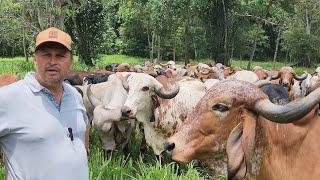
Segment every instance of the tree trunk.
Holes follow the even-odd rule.
[[[161,46],[160,35],[158,35],[158,55],[157,60],[160,61],[161,61]]]
[[[232,41],[231,55],[230,60],[234,59],[233,58],[235,48],[234,47],[234,41]],[[230,64],[231,64],[231,63],[230,62]]]
[[[66,14],[66,3],[61,3],[60,0],[53,0],[52,4],[51,15],[52,23],[51,25],[62,30],[64,29],[64,21]]]
[[[306,32],[309,36],[311,33],[311,18],[308,14],[308,10],[306,7]]]
[[[28,56],[26,42],[25,34],[26,36],[25,32],[25,28],[23,24],[22,30],[23,28],[23,41],[22,39],[23,46],[24,56],[26,60],[27,63],[28,61]]]
[[[193,38],[192,36],[193,40],[193,44],[194,52],[195,59],[199,58],[196,56],[198,56],[197,53],[197,49],[195,39],[195,28],[193,32],[194,32]]]
[[[173,61],[176,61],[176,38],[174,38],[173,52]]]
[[[285,62],[285,66],[287,66],[288,58],[288,51],[286,54]]]
[[[255,36],[254,41],[252,52],[250,56],[250,58],[247,66],[247,70],[251,70],[251,67],[252,61],[254,57],[256,49],[257,43],[257,41],[258,31]]]
[[[151,43],[150,39],[149,28],[147,28],[147,37],[148,43],[149,57],[152,62],[151,55]]]
[[[226,55],[227,51],[227,39],[228,35],[227,22],[226,11],[225,4],[224,0],[222,0],[223,9],[224,17],[224,52]]]
[[[189,54],[190,50],[190,33],[189,22],[189,18],[187,18],[187,20],[185,24],[184,40],[185,45],[184,49],[185,53],[184,52],[185,56],[184,59],[185,65],[186,67],[189,62],[190,56]]]
[[[150,59],[154,62],[152,63],[157,63],[153,61],[155,61],[153,56],[154,54],[154,48],[155,34],[152,32],[151,48]]]
[[[275,69],[276,60],[278,51],[279,43],[281,35],[281,31],[282,27],[280,26],[278,29],[278,33],[276,41],[276,47],[273,60],[273,69]]]

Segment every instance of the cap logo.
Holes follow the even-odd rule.
[[[49,31],[49,38],[58,38],[58,31]]]

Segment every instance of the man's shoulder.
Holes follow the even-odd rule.
[[[25,80],[20,80],[18,81],[13,83],[2,87],[0,87],[0,96],[12,96],[17,95],[26,90],[24,89],[27,87],[24,81]]]
[[[82,103],[82,97],[80,93],[76,90],[76,88],[71,85],[67,83],[64,83],[66,88],[68,88],[68,90],[77,101],[82,104],[81,101]]]
[[[13,104],[18,102],[26,91],[27,90],[27,86],[25,84],[23,80],[20,80],[16,82],[6,86],[4,86],[0,88],[0,102],[1,107],[9,107],[9,105],[13,105]]]

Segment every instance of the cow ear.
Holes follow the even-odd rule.
[[[251,168],[250,162],[254,149],[255,139],[256,129],[255,131],[256,125],[256,116],[247,110],[243,110],[239,117],[241,118],[240,122],[232,131],[229,136],[227,141],[227,145],[226,149],[228,158],[228,163],[227,167],[228,173],[228,179],[241,179],[245,177],[245,176]]]

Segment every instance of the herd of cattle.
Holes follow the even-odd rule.
[[[300,179],[305,178],[316,179],[320,177],[320,144],[316,141],[320,133],[320,120],[318,114],[320,95],[320,68],[315,69],[315,73],[298,76],[292,67],[284,67],[277,71],[267,71],[260,67],[256,67],[251,71],[227,67],[221,64],[208,64],[200,63],[194,66],[186,66],[176,65],[172,60],[164,64],[154,64],[147,62],[142,66],[138,65],[132,66],[126,63],[106,67],[106,69],[93,72],[70,72],[65,81],[71,84],[81,93],[88,116],[94,128],[98,131],[106,153],[113,151],[117,148],[128,151],[128,144],[138,126],[143,133],[141,148],[151,147],[155,154],[159,156],[166,154],[171,156],[173,160],[184,163],[194,160],[199,160],[209,165],[216,175],[227,174],[229,179]],[[0,76],[0,87],[19,80],[19,76],[6,74]]]

